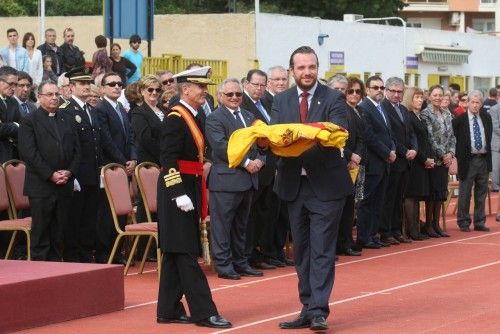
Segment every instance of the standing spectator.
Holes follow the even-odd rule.
[[[112,71],[119,74],[121,78],[123,83],[126,83],[129,78],[136,72],[136,66],[130,61],[128,59],[121,56],[121,46],[117,43],[113,43],[112,45],[110,58],[112,62]]]
[[[49,80],[55,83],[56,83],[58,79],[57,75],[53,72],[52,68],[52,58],[50,55],[46,55],[42,57],[43,65],[43,72],[42,81],[47,81]]]
[[[498,192],[500,188],[500,104],[498,104],[490,108],[489,112],[492,119],[493,129],[491,144],[492,160],[492,172],[491,176],[492,182],[492,191]],[[499,210],[498,214],[500,214],[500,199],[499,202]],[[498,218],[500,219],[500,215]]]
[[[125,98],[127,106],[126,106],[124,102],[122,102],[127,110],[129,117],[130,117],[132,111],[143,103],[143,98],[140,92],[139,91],[139,82],[135,82],[135,83],[129,85],[124,89],[123,94]]]
[[[396,147],[392,135],[390,119],[386,111],[381,104],[384,97],[384,87],[382,79],[378,76],[372,76],[367,79],[366,83],[367,95],[358,106],[361,113],[365,126],[364,135],[367,151],[365,158],[365,177],[363,197],[359,204],[358,210],[357,231],[357,244],[364,248],[377,249],[383,246],[390,246],[376,237],[381,221],[383,204],[385,200],[386,192],[389,178],[390,166],[396,159]]]
[[[418,147],[416,138],[410,120],[408,111],[405,106],[400,104],[404,91],[404,81],[400,78],[396,77],[392,77],[386,80],[386,84],[385,97],[381,104],[386,113],[389,117],[390,126],[393,140],[396,146],[396,160],[390,166],[390,170],[382,216],[381,224],[379,230],[381,236],[381,240],[390,244],[408,243],[412,241],[402,234],[402,216],[403,194],[405,188],[408,181],[408,172],[410,167],[410,163],[416,156]]]
[[[42,52],[42,56],[49,55],[52,59],[52,71],[58,76],[63,72],[62,67],[63,69],[62,54],[61,50],[56,44],[56,31],[52,28],[50,28],[45,31],[45,43],[37,47]]]
[[[62,104],[70,100],[72,94],[70,85],[69,80],[69,79],[65,74],[67,73],[63,73],[58,77],[57,81],[57,85],[59,89],[60,97],[60,104]]]
[[[36,44],[35,38],[33,33],[28,32],[23,36],[23,40],[22,44],[24,48],[26,48],[28,55],[29,68],[28,73],[31,77],[35,86],[34,88],[40,84],[42,80],[43,74],[43,68],[42,55],[41,51],[35,48],[35,42]]]
[[[491,149],[490,144],[492,136],[492,123],[491,116],[485,111],[481,111],[482,103],[482,93],[479,91],[473,91],[468,94],[468,109],[465,113],[453,120],[453,129],[456,139],[456,154],[458,165],[458,172],[457,177],[459,181],[458,209],[457,214],[457,224],[462,232],[470,232],[471,217],[469,213],[472,188],[474,188],[474,212],[472,221],[475,231],[480,231],[487,232],[491,230],[486,226],[485,203],[488,190],[488,179],[491,168]]]
[[[449,86],[450,98],[450,104],[449,109],[453,115],[454,116],[455,116],[454,113],[455,109],[458,107],[459,101],[459,96],[460,92],[455,90],[450,87]],[[422,110],[424,110],[427,106],[425,105],[423,105]],[[424,99],[424,101],[425,103],[426,99]]]
[[[349,137],[344,148],[344,156],[348,162],[348,168],[351,172],[356,169],[359,170],[366,153],[366,149],[363,136],[364,124],[357,106],[365,93],[364,83],[359,79],[354,77],[350,77],[346,79],[347,85],[345,88],[346,97],[346,101],[348,105],[347,120],[349,133]],[[354,193],[346,197],[346,202],[343,209],[339,227],[339,232],[337,244],[337,253],[349,256],[360,256],[362,248],[354,244],[352,236],[352,232],[355,210],[355,195]],[[357,178],[353,181],[356,183],[359,179]]]
[[[130,84],[139,80],[141,76],[143,57],[143,55],[139,48],[141,44],[141,37],[135,33],[134,35],[130,36],[129,42],[130,48],[124,52],[123,56],[135,65],[136,69],[128,79],[127,84]]]
[[[440,212],[441,206],[447,198],[448,186],[448,169],[455,155],[455,147],[456,141],[452,127],[452,114],[441,108],[442,99],[444,92],[443,88],[439,85],[433,85],[429,90],[430,105],[421,112],[420,116],[426,124],[431,146],[431,156],[434,156],[435,166],[429,172],[430,187],[429,192],[429,197],[426,201],[426,215],[425,230],[429,237],[449,237],[449,235],[443,232],[439,226]]]
[[[67,72],[75,68],[83,67],[85,65],[84,52],[74,45],[75,31],[71,28],[66,28],[63,33],[64,43],[60,46],[61,54],[62,54],[63,72]]]
[[[467,109],[468,97],[467,93],[460,93],[459,95],[459,99],[458,106],[454,109],[454,113],[455,117],[457,117],[464,113]]]
[[[340,149],[329,147],[316,146],[297,157],[280,158],[277,164],[277,170],[274,188],[280,199],[287,202],[293,241],[295,264],[299,280],[298,287],[302,309],[298,317],[291,321],[280,322],[279,326],[283,329],[294,329],[308,327],[312,330],[327,330],[328,326],[326,319],[330,313],[329,300],[333,287],[335,275],[335,257],[338,228],[346,197],[352,193],[354,189],[347,167],[347,162],[343,157]],[[318,83],[318,57],[312,48],[304,46],[297,49],[291,54],[289,63],[291,72],[297,86],[286,90],[274,97],[272,124],[326,122],[331,122],[347,128],[347,108],[343,94]]]
[[[13,28],[9,28],[7,31],[7,37],[10,45],[4,48],[0,49],[0,55],[4,60],[5,63],[19,71],[29,71],[28,53],[25,48],[18,45],[18,34],[17,30]]]
[[[337,90],[341,92],[345,95],[348,84],[347,80],[344,75],[337,74],[333,76],[328,80],[328,86],[333,89]]]
[[[206,122],[206,137],[212,150],[212,163],[208,184],[210,190],[209,203],[211,221],[210,226],[210,235],[212,255],[216,270],[220,278],[237,280],[242,276],[263,276],[262,272],[253,269],[248,262],[248,258],[245,253],[245,244],[247,229],[254,190],[258,189],[258,172],[263,166],[266,160],[264,155],[253,146],[240,165],[234,169],[229,169],[228,162],[227,148],[230,135],[237,129],[250,126],[255,119],[253,115],[240,107],[242,103],[242,89],[238,80],[232,78],[224,81],[219,88],[218,97],[222,103],[217,110],[209,115]]]
[[[426,125],[421,118],[420,115],[424,98],[422,90],[414,87],[408,87],[405,91],[402,104],[409,110],[409,117],[417,139],[418,150],[415,159],[411,162],[409,174],[409,181],[404,192],[404,211],[406,219],[406,231],[409,237],[413,240],[420,241],[429,238],[420,232],[420,222],[419,218],[420,214],[419,205],[419,201],[426,200],[429,195],[429,169],[434,167],[434,160],[431,156],[431,149]]]
[[[0,164],[11,159],[17,159],[17,150],[16,146],[18,134],[20,115],[18,105],[16,101],[13,97],[18,80],[18,71],[9,66],[0,67]]]
[[[173,77],[173,73],[168,70],[163,70],[165,71],[160,71],[155,74],[160,78],[160,80],[162,87],[163,92],[159,99],[159,107],[166,110],[171,102],[171,100],[177,93],[177,86]]]
[[[26,72],[18,71],[18,80],[16,88],[14,97],[17,101],[19,107],[20,117],[25,117],[30,113],[36,111],[37,107],[33,102],[29,100],[30,95],[32,91],[33,83],[32,79]]]
[[[484,101],[482,109],[484,111],[490,111],[491,107],[495,106],[497,103],[497,95],[498,97],[497,89],[495,88],[491,88],[489,91],[489,95],[487,99]]]
[[[74,175],[76,174],[80,161],[80,154],[78,138],[72,123],[67,121],[65,113],[58,110],[59,102],[59,93],[56,83],[44,82],[38,88],[38,99],[41,106],[34,112],[22,119],[19,134],[19,149],[21,158],[26,164],[26,177],[24,185],[24,194],[29,197],[31,214],[33,223],[31,233],[31,256],[33,260],[48,261],[46,260],[60,261],[62,257],[62,229],[70,220],[70,205],[72,196]]]
[[[111,71],[112,66],[112,62],[109,58],[107,52],[107,39],[103,35],[99,35],[95,37],[95,43],[98,49],[93,55],[92,60],[93,65],[92,78],[96,78],[98,75],[107,73]]]
[[[450,108],[451,100],[451,92],[448,90],[446,90],[443,95],[443,98],[441,104],[441,108],[449,112],[454,116],[454,113],[452,113]],[[426,109],[422,107],[421,110]]]

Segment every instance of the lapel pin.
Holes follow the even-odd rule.
[[[319,105],[322,103],[319,101],[316,103]]]

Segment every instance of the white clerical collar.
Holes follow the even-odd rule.
[[[191,107],[188,103],[181,99],[180,100],[179,102],[184,106],[192,113],[194,117],[196,117],[198,113],[198,111]]]

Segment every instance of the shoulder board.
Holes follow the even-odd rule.
[[[170,112],[168,115],[168,117],[174,115],[178,117],[181,117],[181,114],[177,112],[173,111],[174,112]]]
[[[59,109],[63,109],[67,107],[70,103],[69,101],[66,101],[60,105],[59,108]]]

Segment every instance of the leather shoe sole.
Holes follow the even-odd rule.
[[[190,318],[186,315],[182,315],[176,318],[171,318],[157,317],[157,323],[170,323],[187,324],[191,323]]]
[[[344,255],[349,256],[360,256],[362,255],[361,251],[356,251],[351,248],[349,248],[343,252]]]
[[[309,328],[311,324],[311,321],[303,317],[300,316],[292,321],[282,322],[278,326],[282,329],[294,329]]]
[[[231,328],[232,326],[231,322],[223,318],[219,315],[215,315],[217,316],[212,316],[206,319],[196,322],[196,325],[199,326],[213,328]]]
[[[263,276],[263,273],[261,271],[253,270],[247,270],[249,269],[245,270],[237,271],[237,275],[238,274],[241,276],[255,277],[259,277]]]
[[[224,279],[236,280],[240,280],[241,278],[240,274],[236,273],[220,273],[219,272],[218,277]]]

